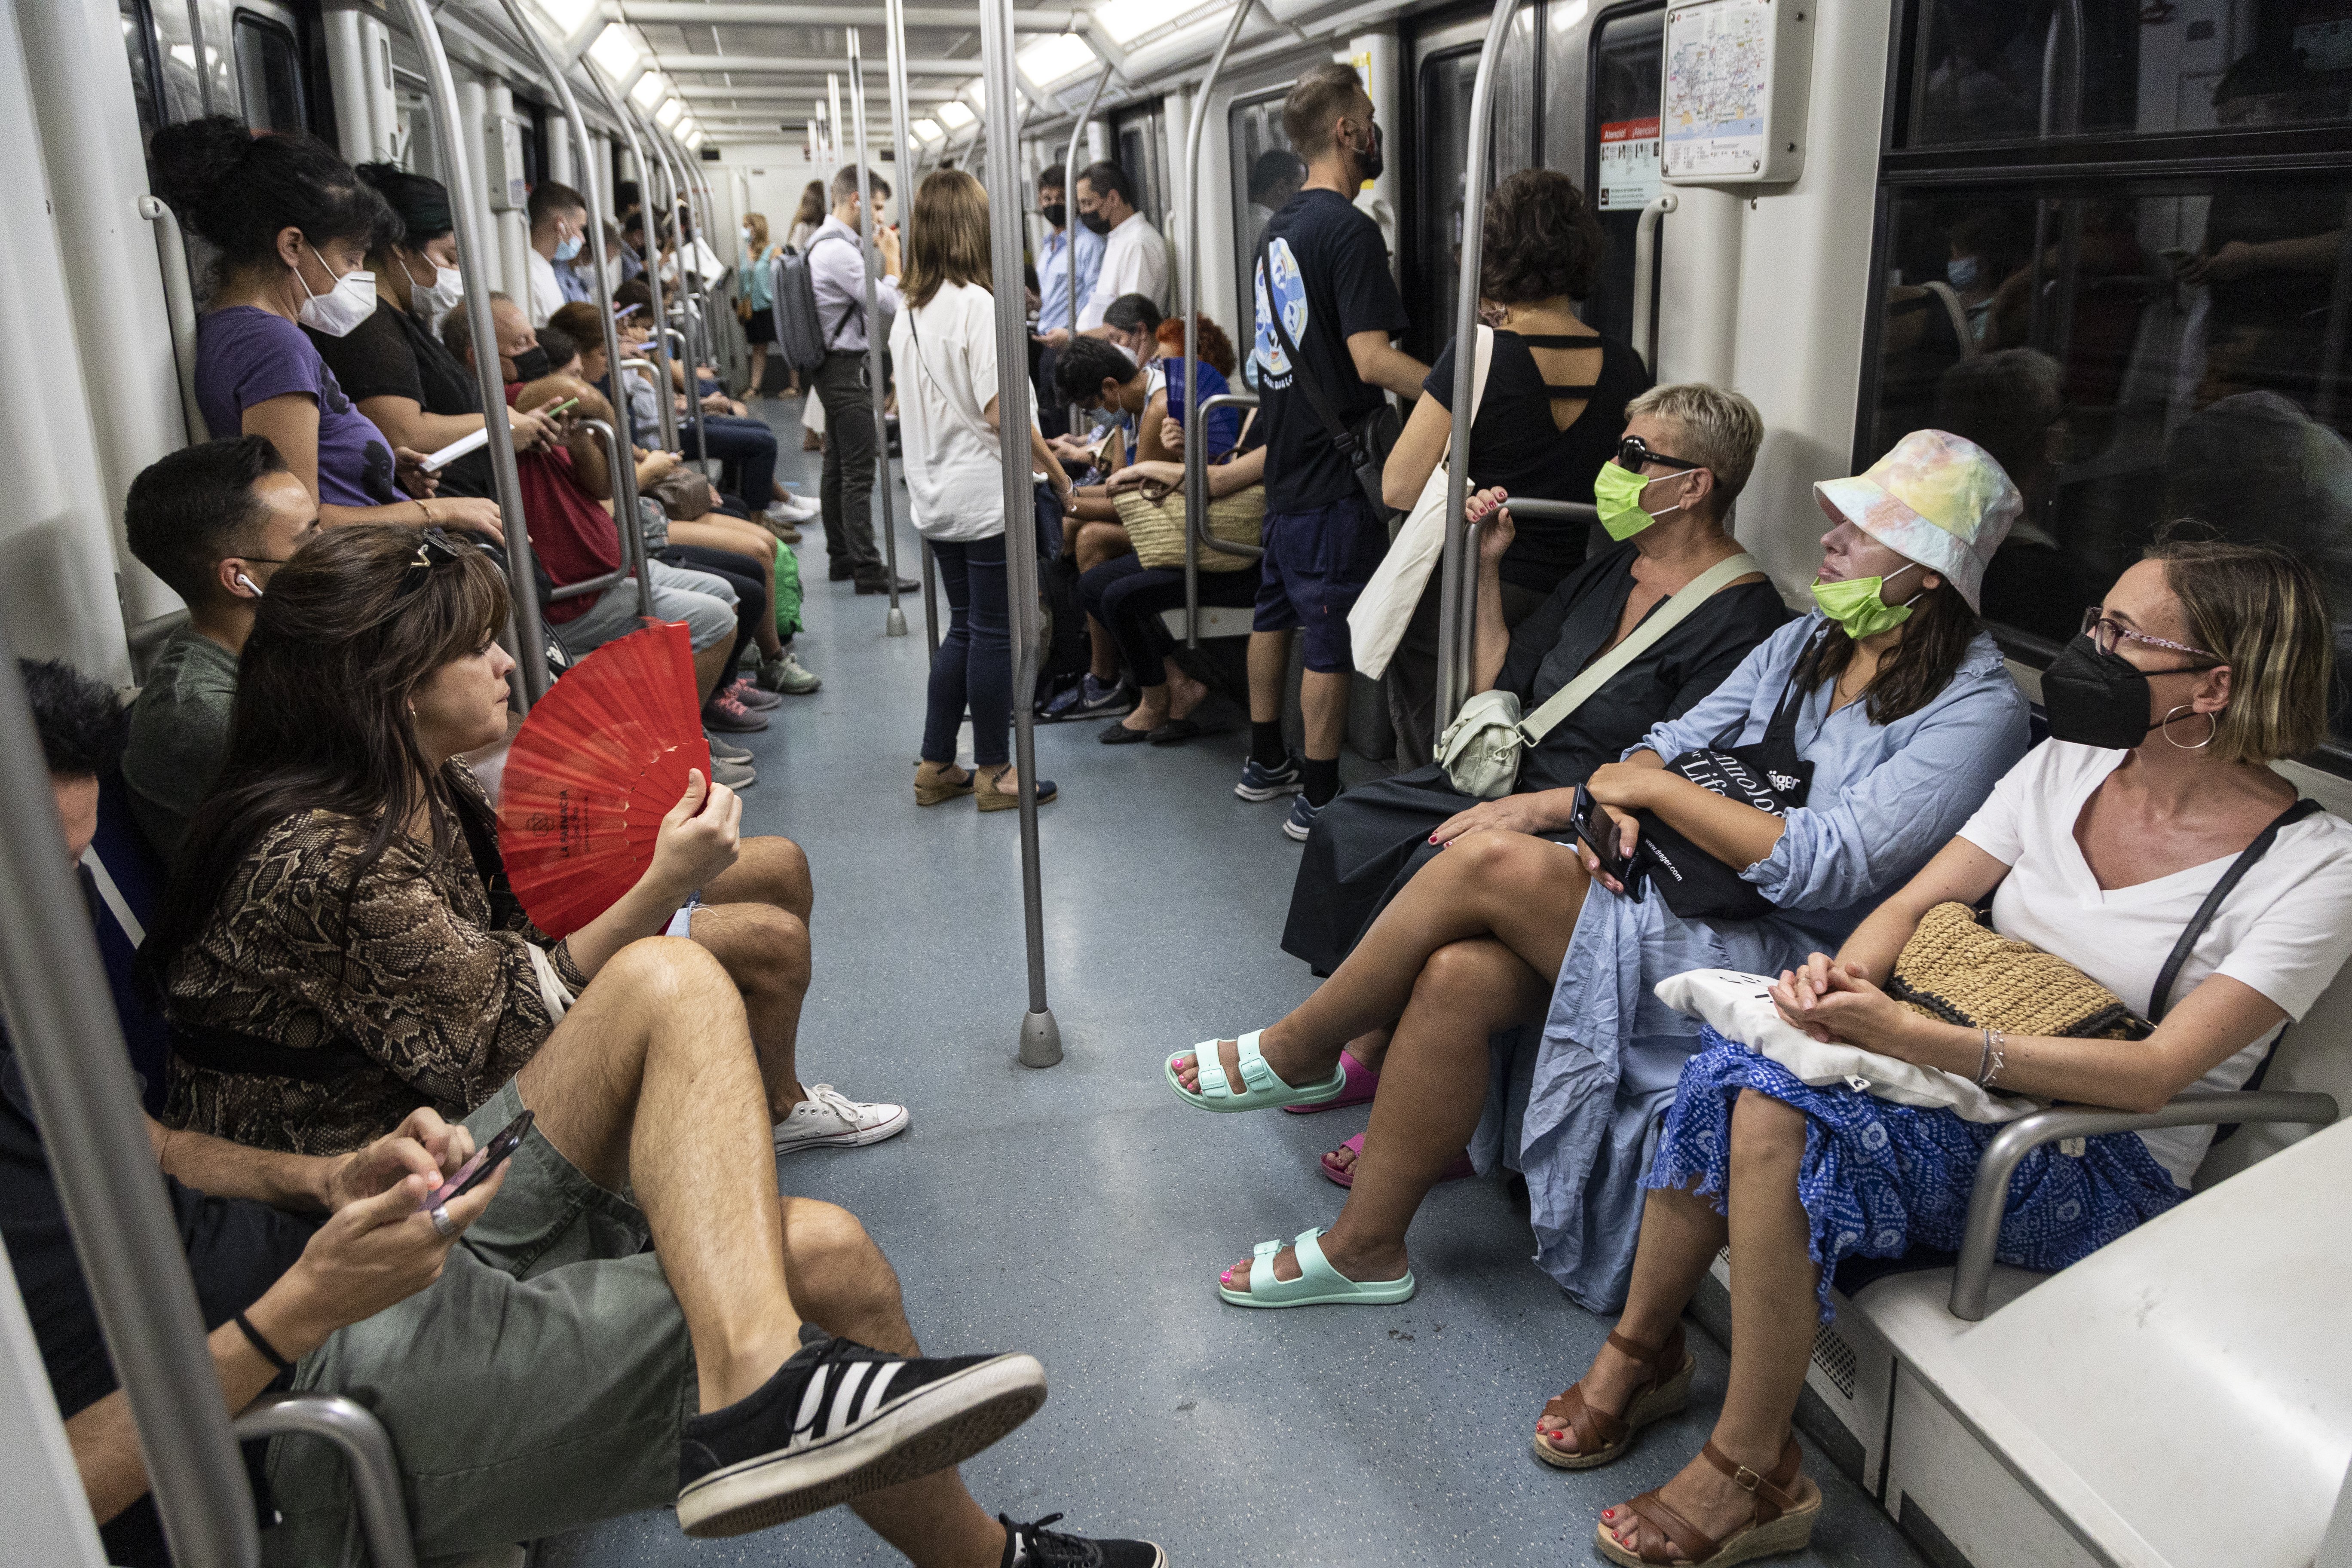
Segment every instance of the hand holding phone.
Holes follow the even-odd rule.
[[[1621,891],[1629,886],[1633,873],[1633,858],[1620,854],[1618,827],[1615,819],[1597,802],[1584,784],[1577,785],[1570,821],[1578,839],[1592,854],[1603,874],[1618,884]]]
[[[533,1124],[534,1111],[526,1109],[452,1173],[447,1181],[425,1197],[418,1205],[423,1212],[446,1204],[478,1186],[511,1156]]]

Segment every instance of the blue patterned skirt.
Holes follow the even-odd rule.
[[[1828,1321],[1832,1272],[1846,1257],[1897,1258],[1915,1247],[1957,1251],[1979,1161],[2000,1125],[1967,1121],[1949,1110],[1912,1108],[1843,1088],[1808,1086],[1771,1059],[1704,1028],[1701,1049],[1683,1070],[1645,1187],[1687,1188],[1714,1198],[1720,1213],[1728,1187],[1732,1112],[1740,1090],[1752,1088],[1804,1111],[1808,1125],[1798,1194],[1809,1218],[1811,1257],[1821,1268],[1822,1318]],[[2012,1174],[1996,1252],[1998,1261],[2041,1271],[2063,1269],[2185,1198],[2136,1133],[2124,1132],[2087,1139],[2080,1154],[2068,1155],[2055,1142],[2032,1149]]]

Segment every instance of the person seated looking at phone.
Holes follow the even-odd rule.
[[[504,580],[478,551],[371,528],[302,552],[273,579],[246,646],[229,749],[219,784],[193,823],[166,906],[152,926],[141,961],[161,987],[178,1037],[165,1119],[173,1125],[295,1153],[343,1153],[388,1131],[419,1104],[454,1119],[475,1111],[541,1050],[605,960],[632,940],[666,931],[690,938],[716,955],[740,992],[756,1046],[775,1150],[871,1143],[905,1129],[908,1113],[900,1105],[862,1105],[796,1076],[796,1034],[809,973],[810,871],[799,847],[782,838],[736,839],[740,804],[727,787],[697,781],[665,820],[649,868],[602,916],[557,942],[526,919],[499,870],[495,817],[462,755],[506,734],[508,657],[494,639],[508,616]]]
[[[132,480],[125,503],[126,539],[132,554],[184,599],[189,619],[164,642],[131,709],[121,765],[134,821],[166,863],[178,859],[189,821],[218,776],[226,752],[241,652],[269,577],[318,530],[320,508],[267,438],[254,435],[188,447],[157,460]]]
[[[1539,1265],[1581,1305],[1607,1311],[1624,1300],[1654,1128],[1697,1039],[1697,1025],[1655,1001],[1650,987],[1665,976],[1704,967],[1773,973],[1852,931],[1878,900],[1925,864],[2027,748],[2027,705],[1975,609],[1985,564],[2019,512],[2016,490],[1980,448],[1943,432],[1915,431],[1864,475],[1815,486],[1829,527],[1811,612],[1763,641],[1712,692],[1591,773],[1585,786],[1605,819],[1592,826],[1612,859],[1508,827],[1460,835],[1384,908],[1324,985],[1276,1026],[1171,1055],[1164,1072],[1178,1095],[1199,1108],[1245,1110],[1338,1099],[1348,1087],[1339,1059],[1348,1043],[1383,1027],[1392,1032],[1348,1203],[1334,1226],[1226,1270],[1222,1299],[1242,1307],[1403,1300],[1415,1288],[1403,1241],[1422,1197],[1469,1145],[1479,1169],[1514,1168],[1527,1178]],[[1614,628],[1622,637],[1646,607],[1628,598]]]
[[[778,448],[775,434],[762,418],[749,416],[743,405],[715,392],[704,399],[703,435],[709,457],[721,462],[720,489],[738,499],[750,515],[787,542],[797,542],[796,524],[817,516],[817,508],[793,496],[775,479]],[[638,279],[614,291],[615,309],[631,311],[619,323],[625,356],[651,358],[650,289]],[[658,445],[660,426],[653,385],[641,372],[629,372],[633,440],[643,446]],[[583,351],[592,368],[602,364],[601,329],[581,336]],[[680,442],[691,445],[693,438],[683,395],[675,398]],[[602,371],[587,379],[602,382]],[[673,375],[684,374],[673,362]]]
[[[823,1202],[779,1196],[756,1110],[759,1066],[743,1003],[720,965],[695,943],[652,936],[617,948],[559,1026],[562,1039],[462,1124],[423,1106],[346,1154],[288,1155],[146,1122],[229,1410],[283,1389],[362,1398],[390,1435],[418,1556],[435,1562],[569,1531],[607,1516],[672,1505],[690,1535],[728,1535],[844,1501],[918,1565],[1043,1568],[1099,1552],[1104,1568],[1154,1568],[1167,1558],[1150,1542],[1080,1539],[983,1513],[950,1468],[1017,1426],[1045,1395],[1042,1368],[1028,1355],[922,1357],[889,1263],[849,1212]],[[119,1390],[21,1068],[0,1022],[0,1230],[108,1563],[146,1568],[170,1563],[126,1396]],[[272,1565],[357,1561],[361,1545],[343,1464],[328,1444],[253,1442],[244,1449],[260,1510],[262,1561]],[[95,834],[99,779],[121,744],[123,711],[110,690],[59,664],[21,668],[69,860],[79,861]]]
[[[2224,1094],[2247,1083],[2287,1023],[2305,1015],[2352,953],[2352,826],[2321,810],[2289,820],[2297,791],[2269,765],[2324,742],[2333,661],[2330,609],[2307,563],[2276,548],[2178,539],[2156,544],[2116,582],[2042,679],[2050,737],[2000,779],[1988,800],[1916,876],[1873,911],[1831,956],[1822,950],[1782,970],[1771,992],[1782,1017],[1819,1040],[1844,1042],[2030,1099],[2147,1113],[2193,1089]],[[1914,1247],[1958,1250],[1980,1155],[2002,1125],[1800,1080],[1771,1058],[1716,1037],[1685,1066],[1658,1142],[1624,1314],[1588,1372],[1537,1421],[1536,1447],[1592,1466],[1621,1455],[1645,1414],[1636,1404],[1680,1362],[1678,1322],[1701,1274],[1729,1246],[1734,1331],[1728,1387],[1705,1452],[1661,1489],[1601,1515],[1601,1548],[1616,1562],[1704,1559],[1779,1509],[1794,1517],[1775,1533],[1801,1546],[1819,1489],[1800,1477],[1790,1420],[1837,1264],[1847,1257],[1899,1257]],[[2155,1026],[2144,1039],[2032,1037],[1947,1023],[1893,1000],[1886,988],[1899,957],[1937,905],[1981,906],[1990,896],[1992,929],[2066,962]],[[1995,1253],[1999,1261],[2042,1271],[2062,1269],[2182,1200],[2214,1132],[2209,1125],[2113,1133],[2031,1151],[2011,1179]],[[2275,826],[2275,837],[2212,913],[2159,1005],[2153,994],[2178,942],[2233,864]],[[1773,1487],[1742,1490],[1731,1476],[1742,1465]]]

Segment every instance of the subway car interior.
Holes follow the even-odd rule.
[[[2352,1568],[2352,2],[2296,0],[8,0],[0,110],[0,415],[12,433],[0,518],[0,1563],[428,1565],[1787,1563],[1977,1568]],[[2014,1017],[1906,983],[1935,905],[2000,952]],[[187,803],[167,841],[138,775],[168,688],[186,725],[208,678],[211,748],[146,758]],[[1605,747],[1538,786],[1547,734],[1648,668]],[[457,579],[504,606],[485,636],[394,674]],[[600,901],[561,927],[534,888],[593,830]],[[564,1194],[563,1241],[484,1241],[525,1193]],[[1734,889],[1703,910],[1667,897],[1674,834]],[[2054,851],[2073,870],[2032,882],[2034,813],[2066,779]],[[757,1297],[803,1328],[746,1383]],[[447,744],[461,674],[506,728]],[[757,1069],[774,1128],[730,1187]],[[2044,1029],[2076,983],[2116,1010]],[[2147,965],[2100,959],[2168,919]]]

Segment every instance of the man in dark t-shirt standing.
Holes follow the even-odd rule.
[[[1409,324],[1377,225],[1352,205],[1352,195],[1384,166],[1371,101],[1352,68],[1335,62],[1308,72],[1289,93],[1284,107],[1285,134],[1308,168],[1305,185],[1268,221],[1254,269],[1255,342],[1267,454],[1265,556],[1249,651],[1252,742],[1237,796],[1258,802],[1296,795],[1283,831],[1303,843],[1318,812],[1336,793],[1351,658],[1347,616],[1388,545],[1385,525],[1307,388],[1310,384],[1340,426],[1350,429],[1390,392],[1416,398],[1428,367],[1393,347],[1389,339]],[[1305,758],[1294,764],[1280,735],[1283,689],[1293,631],[1305,634]]]

